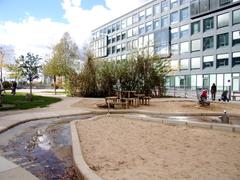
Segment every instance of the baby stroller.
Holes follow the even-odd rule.
[[[228,93],[228,91],[227,90],[223,91],[223,92],[220,99],[218,100],[221,101],[221,100],[225,102],[225,101],[229,102],[229,98],[227,97]]]

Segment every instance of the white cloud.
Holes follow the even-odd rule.
[[[0,40],[1,44],[10,45],[15,47],[15,52],[17,55],[24,54],[29,51],[38,54],[43,55],[48,52],[48,47],[50,47],[58,41],[62,36],[64,32],[68,31],[71,35],[76,43],[80,46],[86,41],[87,41],[90,36],[91,31],[97,27],[139,6],[147,0],[105,0],[106,6],[98,5],[94,6],[92,9],[88,10],[81,8],[81,0],[63,0],[62,5],[65,13],[64,17],[68,22],[67,24],[52,21],[51,19],[37,19],[29,15],[23,21],[19,22],[11,22],[11,21],[0,23]]]

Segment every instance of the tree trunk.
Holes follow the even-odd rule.
[[[30,81],[30,94],[32,97],[32,81]]]
[[[54,93],[56,96],[56,76],[54,75],[53,79],[54,77]]]

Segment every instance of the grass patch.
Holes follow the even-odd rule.
[[[6,93],[3,98],[3,104],[11,104],[16,106],[12,109],[21,109],[21,110],[25,109],[29,109],[39,107],[41,108],[46,107],[51,104],[54,103],[61,101],[61,98],[51,97],[40,96],[34,95],[32,101],[26,101],[25,99],[26,93],[18,93],[14,96],[8,93]]]

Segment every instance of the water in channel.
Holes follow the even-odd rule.
[[[76,116],[60,118],[55,118],[44,120],[34,121],[22,124],[11,129],[1,134],[0,135],[0,154],[11,161],[19,165],[29,171],[33,174],[40,179],[69,179],[73,180],[77,178],[73,165],[71,143],[72,143],[71,139],[70,126],[69,121],[74,120],[85,119],[93,116],[89,115],[87,116]]]

